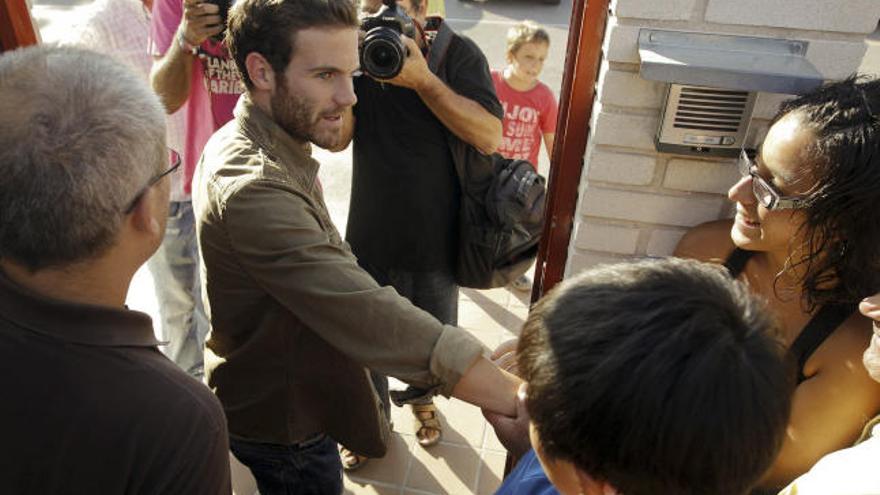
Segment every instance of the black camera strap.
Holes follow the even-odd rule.
[[[428,55],[428,66],[432,73],[439,76],[438,72],[445,57],[451,42],[455,33],[446,24],[442,19],[438,18],[438,22],[437,33],[430,47]]]

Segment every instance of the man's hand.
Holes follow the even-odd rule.
[[[401,40],[407,48],[408,54],[401,71],[398,75],[391,79],[379,81],[418,91],[428,81],[432,78],[437,77],[431,73],[426,61],[416,41],[404,35],[400,35]]]
[[[179,27],[179,31],[187,42],[194,46],[198,46],[211,36],[218,34],[224,30],[225,26],[221,24],[222,18],[219,13],[219,9],[218,5],[207,2],[202,2],[198,0],[183,0],[184,13]]]
[[[195,57],[179,43],[179,36],[191,46],[198,46],[209,37],[221,32],[224,27],[221,23],[218,5],[197,0],[182,0],[183,14],[174,38],[165,53],[155,58],[150,77],[151,86],[161,100],[168,114],[176,112],[189,98],[193,75],[192,67]],[[168,8],[164,4],[158,8]]]
[[[526,385],[522,384],[518,390],[516,404],[516,417],[512,418],[507,416],[495,413],[484,409],[483,414],[486,419],[492,426],[499,440],[506,449],[516,458],[522,457],[531,447],[529,436],[529,425],[530,419],[525,407],[526,389]]]
[[[880,381],[880,293],[879,293],[864,299],[860,302],[859,307],[860,312],[865,316],[873,320],[873,334],[868,347],[863,356],[863,363],[869,374],[875,381]]]
[[[518,339],[514,338],[504,342],[496,348],[490,357],[491,361],[503,370],[513,374],[519,376],[517,361],[517,356],[516,352],[518,343]]]

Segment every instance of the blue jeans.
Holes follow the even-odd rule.
[[[376,280],[379,285],[385,286],[389,285],[395,288],[400,295],[405,297],[416,306],[426,311],[443,323],[457,326],[459,289],[452,274],[440,271],[428,272],[413,272],[395,269],[380,268],[359,260],[359,264]],[[371,371],[371,379],[382,402],[386,418],[390,418],[390,404],[388,380],[386,376]],[[432,403],[432,397],[413,400],[409,403],[425,405]],[[410,387],[407,391],[415,392],[417,389]]]
[[[330,437],[322,434],[293,446],[256,442],[230,437],[230,448],[237,459],[250,469],[255,478],[260,495],[337,495],[342,493],[343,486],[341,461],[337,445]]]
[[[169,206],[169,212],[164,240],[158,250],[148,261],[148,267],[152,275],[161,320],[160,325],[161,339],[169,343],[161,348],[166,356],[191,375],[201,380],[204,374],[203,358],[205,341],[209,328],[201,297],[198,250],[192,205],[191,201],[173,202]]]

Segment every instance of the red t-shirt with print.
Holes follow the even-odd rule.
[[[523,92],[513,89],[504,79],[502,71],[492,70],[492,76],[498,98],[504,110],[502,142],[498,150],[500,154],[508,158],[529,160],[536,169],[543,134],[555,132],[558,107],[555,97],[549,87],[539,81],[532,89]]]

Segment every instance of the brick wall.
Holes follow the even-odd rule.
[[[603,49],[605,56],[599,78],[597,100],[591,120],[592,133],[587,150],[566,274],[570,275],[595,264],[636,256],[670,254],[682,234],[696,224],[730,215],[733,207],[726,199],[726,190],[738,177],[733,161],[657,153],[654,149],[653,138],[656,133],[665,84],[640,79],[637,46],[638,30],[643,27],[687,31],[806,40],[810,42],[807,57],[826,79],[842,78],[857,70],[865,53],[865,36],[874,30],[880,18],[880,0],[616,0],[612,5]],[[758,96],[747,143],[752,146],[763,138],[770,118],[786,95],[762,93]]]

